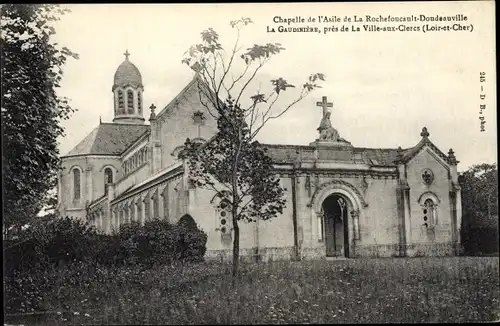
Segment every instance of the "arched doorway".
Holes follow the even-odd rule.
[[[350,210],[351,205],[347,198],[337,193],[334,193],[326,198],[322,203],[323,221],[323,238],[325,242],[326,252],[326,257],[349,257],[349,232],[348,213]]]

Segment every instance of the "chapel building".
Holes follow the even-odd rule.
[[[240,252],[241,256],[265,260],[341,257],[441,256],[457,254],[460,242],[461,208],[461,195],[458,183],[457,160],[452,150],[445,154],[431,142],[428,130],[423,127],[415,146],[408,148],[359,148],[342,138],[330,122],[329,102],[325,96],[316,104],[324,109],[319,129],[319,138],[307,145],[286,145],[264,144],[286,191],[286,207],[281,215],[271,220],[252,223],[240,222]],[[61,216],[69,216],[88,221],[107,234],[133,220],[143,223],[154,218],[165,219],[174,223],[185,214],[190,214],[208,236],[206,258],[230,259],[232,246],[231,213],[227,206],[216,210],[219,199],[211,191],[190,187],[187,165],[180,155],[186,138],[203,142],[211,138],[217,130],[217,123],[202,104],[203,98],[198,88],[201,81],[196,75],[173,100],[156,113],[154,104],[149,107],[149,124],[145,124],[143,96],[144,87],[140,70],[129,60],[129,52],[116,71],[111,89],[114,99],[114,118],[112,123],[101,123],[71,151],[62,157],[62,168],[58,177],[58,210]]]

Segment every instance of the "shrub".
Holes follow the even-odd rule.
[[[194,220],[190,215],[186,214],[181,218],[177,224],[177,228],[179,235],[179,260],[182,261],[198,262],[202,260],[206,251],[206,247],[207,235],[202,231],[198,229]]]
[[[197,262],[202,261],[206,250],[207,235],[197,227],[195,221],[188,215],[184,215],[177,224],[172,224],[165,220],[156,219],[147,222],[142,226],[137,222],[122,224],[118,233],[109,235],[100,233],[93,227],[85,222],[67,217],[58,219],[38,220],[20,234],[16,242],[4,241],[4,252],[7,275],[13,275],[17,273],[29,273],[46,269],[51,265],[56,266],[73,262],[82,262],[86,261],[100,265],[117,266],[136,264],[151,266],[158,264],[170,264],[176,262]]]
[[[82,261],[88,259],[94,255],[96,251],[97,239],[98,234],[95,228],[84,222],[67,217],[63,218],[43,219],[38,219],[31,223],[28,228],[18,234],[18,240],[4,242],[4,255],[6,264],[6,271],[8,275],[21,272],[30,273],[33,269],[46,268],[47,265],[64,263],[76,261]]]
[[[120,239],[120,245],[123,262],[129,264],[144,264],[150,266],[158,264],[170,264],[177,261],[182,262],[186,261],[197,262],[202,261],[206,250],[206,245],[207,235],[202,231],[198,229],[193,219],[188,215],[184,215],[177,224],[172,224],[165,220],[156,219],[146,222],[143,227],[136,223],[126,224],[121,227],[119,235]]]
[[[499,235],[497,227],[470,227],[462,229],[462,241],[464,249],[466,255],[470,255],[493,254],[499,252]]]

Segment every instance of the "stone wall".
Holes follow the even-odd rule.
[[[114,181],[121,177],[120,165],[120,161],[118,157],[106,156],[89,156],[66,157],[62,159],[62,170],[59,175],[59,184],[60,214],[63,216],[70,216],[81,219],[85,219],[86,211],[86,204],[104,196],[104,168],[108,167],[112,168]],[[78,167],[81,171],[81,176],[80,180],[81,188],[81,199],[77,201],[73,200],[73,177],[72,168]]]
[[[432,242],[437,246],[442,246],[452,241],[452,213],[449,195],[450,188],[449,171],[434,152],[429,149],[424,149],[420,152],[407,164],[407,177],[410,188],[410,203],[411,239],[408,239],[408,244],[415,244],[419,250],[425,250],[425,248],[432,248]],[[424,227],[423,201],[421,195],[436,196],[437,200],[436,204],[437,222],[434,227]],[[424,168],[430,169],[434,175],[434,180],[430,185],[426,185],[422,179],[422,172]]]
[[[200,128],[200,137],[206,140],[213,136],[217,128],[217,124],[214,118],[208,113],[206,108],[200,102],[198,90],[198,86],[194,84],[186,89],[184,93],[180,94],[174,101],[169,109],[161,112],[157,115],[157,119],[160,126],[159,131],[159,138],[161,145],[161,163],[163,168],[172,164],[177,159],[171,155],[176,147],[182,146],[187,138],[193,139],[198,137],[198,127],[193,120],[193,114],[198,111],[201,111],[206,119],[204,123]],[[210,102],[205,99],[204,102]]]

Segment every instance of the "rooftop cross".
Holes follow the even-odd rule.
[[[150,109],[152,113],[154,113],[156,108],[157,107],[153,104],[151,104]]]
[[[127,49],[124,54],[127,60],[128,60],[128,56],[131,54],[127,51],[129,50]]]
[[[327,112],[327,108],[329,107],[333,107],[333,103],[327,101],[327,97],[325,96],[323,96],[321,102],[317,102],[316,105],[322,107],[323,109],[323,117],[325,117]]]

